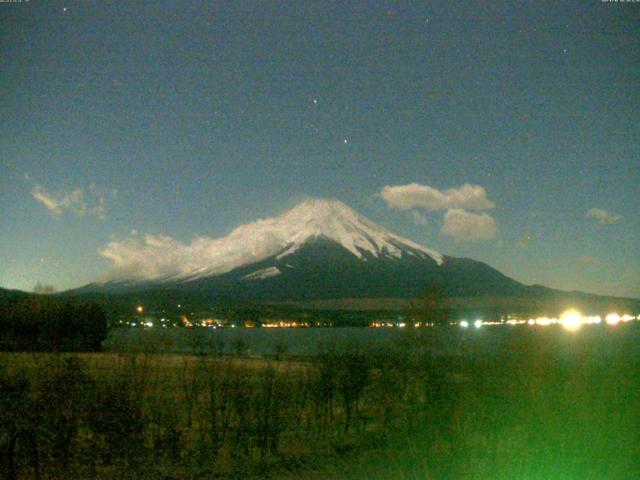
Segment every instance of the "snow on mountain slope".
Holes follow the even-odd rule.
[[[364,251],[376,257],[383,255],[400,258],[406,247],[431,257],[438,263],[442,263],[442,256],[436,252],[427,249],[411,241],[395,235],[361,215],[340,201],[316,200],[309,200],[302,203],[276,220],[280,220],[282,225],[288,234],[290,246],[278,256],[281,258],[295,251],[310,238],[314,238],[322,236],[338,243],[361,259]]]
[[[276,276],[281,274],[280,270],[276,267],[269,267],[267,268],[261,269],[249,274],[242,277],[241,280],[260,280],[271,277]]]
[[[278,217],[260,220],[238,227],[225,237],[217,239],[197,237],[188,245],[169,237],[148,235],[123,241],[113,241],[100,251],[101,255],[110,260],[114,267],[108,277],[112,279],[136,278],[142,280],[155,279],[167,281],[187,281],[228,272],[238,267],[256,262],[275,255],[280,259],[296,251],[309,240],[322,237],[336,242],[360,259],[365,259],[367,254],[376,257],[400,258],[404,255],[411,255],[423,258],[431,258],[440,265],[443,261],[442,255],[392,233],[361,215],[340,201],[314,199],[305,201]]]

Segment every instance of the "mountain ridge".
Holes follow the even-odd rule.
[[[483,262],[441,254],[388,231],[339,201],[314,199],[305,201],[276,218],[258,220],[235,228],[228,236],[209,241],[209,248],[220,248],[221,252],[204,251],[200,265],[189,264],[181,273],[152,275],[147,278],[125,278],[87,285],[66,292],[62,295],[143,295],[146,291],[154,294],[198,298],[206,302],[261,303],[336,301],[343,299],[407,299],[423,297],[429,290],[437,289],[442,298],[477,299],[519,299],[535,303],[536,299],[591,298],[601,303],[613,297],[564,292],[541,286],[527,286],[505,275]],[[231,259],[223,257],[225,252],[231,255]]]
[[[110,280],[127,281],[139,281],[152,280],[170,282],[189,281],[208,276],[223,274],[241,266],[276,255],[282,258],[293,253],[308,241],[317,238],[324,237],[341,245],[356,257],[361,258],[365,255],[399,257],[404,254],[433,258],[438,263],[443,263],[441,254],[391,232],[365,217],[338,200],[309,199],[276,217],[257,220],[237,227],[224,237],[213,239],[206,237],[196,237],[190,246],[179,244],[169,237],[146,235],[143,244],[132,242],[111,242],[99,252],[114,263]]]

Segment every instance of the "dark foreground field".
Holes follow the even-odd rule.
[[[628,324],[614,327],[593,326],[571,333],[558,328],[468,331],[459,340],[457,353],[448,353],[437,329],[405,333],[383,347],[351,342],[338,346],[330,341],[320,346],[314,356],[292,359],[283,352],[276,358],[260,359],[237,356],[113,353],[76,355],[0,353],[0,461],[4,478],[187,479],[241,478],[452,479],[637,479],[640,471],[640,325]]]

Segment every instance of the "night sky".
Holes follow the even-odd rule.
[[[32,290],[37,282],[63,289],[85,284],[109,269],[110,262],[98,253],[108,242],[146,234],[169,236],[188,244],[196,235],[223,236],[239,224],[280,213],[308,196],[339,199],[390,230],[443,253],[482,260],[520,281],[573,290],[640,297],[640,129],[640,3],[604,3],[599,0],[515,2],[204,2],[46,2],[0,3],[0,287]]]

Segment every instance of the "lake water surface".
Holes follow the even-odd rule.
[[[588,354],[592,356],[614,356],[621,345],[625,344],[624,351],[640,351],[640,322],[634,322],[629,324],[613,326],[601,325],[587,325],[574,332],[569,332],[558,326],[543,327],[522,325],[518,326],[503,325],[464,329],[457,327],[424,328],[420,329],[348,327],[342,328],[232,328],[220,329],[198,328],[162,329],[120,328],[111,330],[103,345],[107,351],[144,351],[160,353],[217,353],[267,356],[279,353],[298,356],[313,355],[327,349],[343,350],[349,348],[374,350],[401,349],[427,350],[436,355],[445,354],[464,355],[468,353],[492,355],[503,350],[525,348],[528,339],[543,339],[548,346],[563,355]]]

